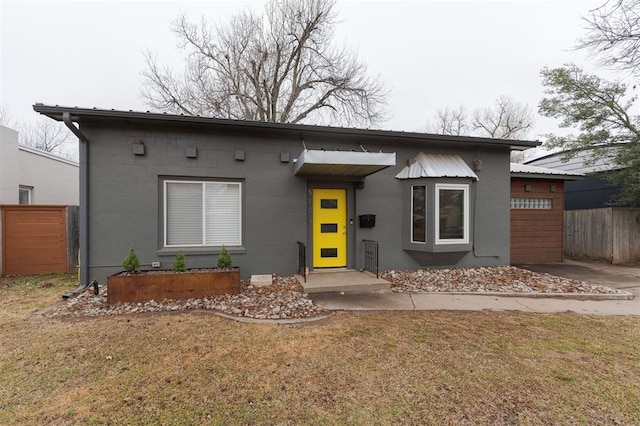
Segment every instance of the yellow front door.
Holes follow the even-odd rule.
[[[343,267],[347,265],[347,259],[346,252],[347,248],[346,223],[346,189],[313,189],[313,267]]]

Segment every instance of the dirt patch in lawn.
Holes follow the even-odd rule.
[[[0,286],[0,424],[340,424],[640,424],[640,319],[633,317],[597,317],[567,314],[552,315],[504,312],[433,312],[335,313],[329,321],[295,326],[236,323],[201,310],[65,320],[47,318],[29,322],[30,313],[45,302],[60,298],[60,287],[37,287],[24,290],[15,285]]]
[[[60,302],[63,293],[76,286],[77,278],[75,275],[61,274],[48,274],[50,275],[19,276],[6,276],[0,277],[0,325],[13,320],[19,319],[37,312]]]

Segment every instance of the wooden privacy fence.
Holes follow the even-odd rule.
[[[78,244],[78,206],[29,205],[2,205],[2,275],[18,275],[75,272],[77,264]]]
[[[564,250],[566,256],[575,257],[581,257],[606,260],[614,264],[636,262],[640,261],[640,208],[624,208],[612,207],[605,208],[582,210],[572,210],[564,212]]]

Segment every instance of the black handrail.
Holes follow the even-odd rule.
[[[363,269],[375,274],[377,279],[379,277],[379,268],[378,241],[370,240],[363,239]]]
[[[306,248],[304,242],[297,241],[298,249],[298,273],[303,276],[305,284],[306,282],[307,273],[308,269],[306,263]]]

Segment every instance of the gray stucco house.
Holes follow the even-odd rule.
[[[83,282],[95,277],[101,282],[119,269],[132,241],[144,265],[169,268],[179,250],[185,253],[189,267],[213,267],[220,248],[225,244],[244,277],[254,274],[294,274],[298,269],[298,242],[305,243],[309,269],[343,267],[360,270],[363,262],[363,240],[378,240],[380,269],[414,269],[427,266],[509,265],[510,175],[509,152],[537,146],[539,142],[448,136],[416,133],[246,121],[126,111],[87,109],[35,104],[34,110],[55,120],[64,121],[80,139],[80,221]]]

